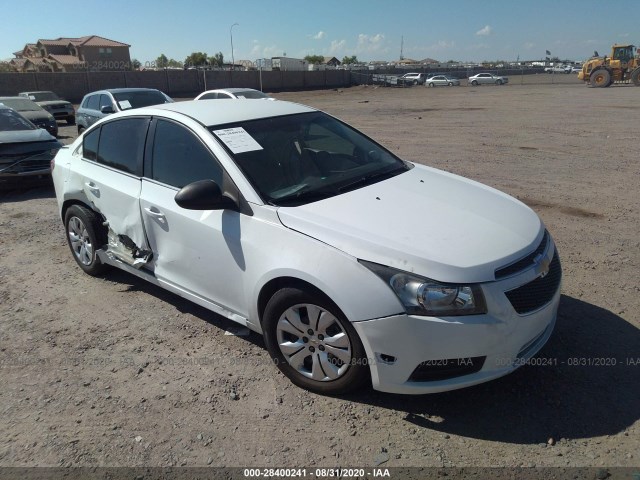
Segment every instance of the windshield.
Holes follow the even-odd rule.
[[[0,103],[19,112],[32,111],[42,111],[43,109],[32,101],[25,98],[10,98],[8,99],[0,99]]]
[[[161,92],[156,90],[149,91],[135,91],[112,93],[117,102],[120,109],[125,110],[151,106],[171,102],[171,100]]]
[[[212,133],[223,143],[235,161],[264,200],[278,206],[294,206],[333,196],[380,181],[408,170],[410,166],[364,135],[345,124],[321,112],[314,112],[242,122],[211,128]]]
[[[0,111],[0,131],[11,131],[30,130],[34,130],[36,127],[31,123],[25,119],[20,115],[12,110],[2,108]]]
[[[239,98],[254,99],[256,99],[271,98],[262,92],[254,90],[243,90],[245,91],[240,91],[234,92],[234,95]]]
[[[51,92],[32,92],[28,94],[28,97],[34,101],[40,102],[49,101],[54,101],[61,100],[55,93]]]

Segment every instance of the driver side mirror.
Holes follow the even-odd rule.
[[[115,112],[113,106],[109,105],[105,105],[100,108],[101,113],[106,114],[110,114]]]
[[[200,180],[189,184],[184,187],[175,195],[174,199],[179,206],[185,209],[194,210],[222,210],[226,209],[240,211],[235,201],[223,194],[218,184],[212,180],[208,179],[206,180]]]

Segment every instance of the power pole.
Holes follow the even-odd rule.
[[[403,35],[401,38],[401,46],[400,57],[400,61],[404,60],[403,51]]]

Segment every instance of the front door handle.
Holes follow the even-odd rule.
[[[85,185],[92,193],[97,194],[101,191],[100,190],[93,182],[89,182],[85,183]]]
[[[161,212],[154,207],[148,208],[150,207],[145,207],[144,209],[147,214],[153,217],[158,218],[166,216]]]

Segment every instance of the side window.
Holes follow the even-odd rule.
[[[83,153],[83,157],[89,160],[96,160],[100,133],[100,128],[97,128],[84,136],[82,149]]]
[[[121,170],[128,173],[138,174],[139,170],[138,165],[143,153],[147,129],[149,121],[147,118],[127,118],[106,123],[102,125],[98,148],[97,162]]]
[[[200,99],[200,100],[211,99],[217,99],[217,93],[210,93],[203,95]]]
[[[87,106],[86,108],[94,110],[98,110],[99,99],[99,95],[93,95],[88,98],[87,102]]]
[[[222,181],[222,169],[212,154],[200,141],[194,134],[184,127],[173,122],[158,120],[154,138],[152,168],[151,177],[155,180],[176,187],[181,188],[197,180],[210,179],[221,185]]]
[[[104,94],[103,93],[100,97],[98,110],[102,110],[100,109],[104,106],[112,106],[112,102],[110,97],[108,95]]]

